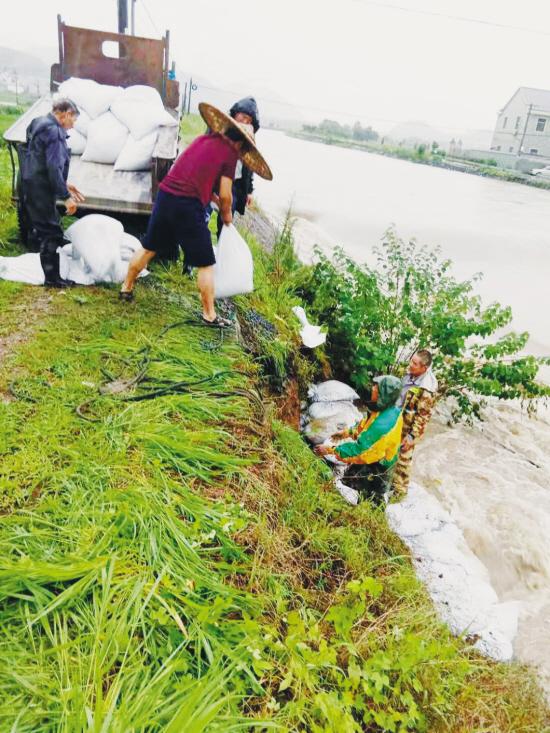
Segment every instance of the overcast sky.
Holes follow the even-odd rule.
[[[280,116],[319,118],[332,116],[344,121],[373,122],[380,130],[400,121],[421,120],[446,128],[492,128],[497,113],[519,85],[550,89],[550,2],[546,0],[524,0],[512,3],[499,0],[283,0],[147,0],[136,0],[136,30],[139,35],[158,37],[169,27],[172,35],[172,57],[177,60],[178,72],[208,78],[214,86],[257,95],[258,101],[280,99],[289,104],[280,106]],[[6,9],[0,31],[0,45],[44,54],[48,48],[56,49],[56,16],[59,12],[68,24],[116,31],[117,15],[115,0],[1,0]],[[496,27],[487,23],[516,26],[533,31]],[[198,94],[207,101],[209,90],[202,88]],[[485,22],[461,21],[458,16]]]

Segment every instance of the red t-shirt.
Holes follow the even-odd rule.
[[[234,180],[235,172],[238,154],[228,139],[219,134],[206,134],[198,137],[180,154],[159,186],[160,190],[179,196],[191,197],[199,199],[205,207],[210,202],[213,191],[218,189],[221,175]]]

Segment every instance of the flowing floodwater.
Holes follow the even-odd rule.
[[[546,191],[340,148],[290,138],[279,132],[261,131],[257,140],[274,172],[274,182],[257,181],[257,195],[262,206],[275,217],[283,217],[290,204],[298,218],[296,231],[301,256],[307,259],[315,242],[328,252],[338,243],[357,261],[366,261],[390,224],[395,225],[399,237],[416,237],[420,243],[441,246],[443,255],[452,259],[456,276],[468,279],[475,271],[485,274],[477,289],[486,303],[496,300],[513,308],[515,328],[531,332],[530,352],[550,356],[550,191]],[[443,410],[434,418],[415,455],[413,478],[435,496],[461,529],[469,547],[486,567],[499,600],[519,602],[519,625],[514,644],[516,658],[538,667],[546,689],[550,692],[550,412],[541,410],[536,418],[529,418],[516,403],[495,403],[488,408],[484,422],[473,427],[448,427]]]

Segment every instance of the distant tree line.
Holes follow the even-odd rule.
[[[377,141],[379,138],[379,133],[370,126],[364,128],[358,120],[353,126],[349,125],[343,125],[333,120],[325,119],[318,125],[303,125],[303,131],[305,132],[321,134],[326,137],[344,138],[352,140],[365,141]]]

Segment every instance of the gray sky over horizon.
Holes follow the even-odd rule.
[[[138,0],[136,7],[136,34],[158,37],[169,27],[171,32],[171,57],[176,59],[179,73],[207,78],[213,86],[256,95],[259,101],[284,100],[277,108],[280,117],[319,119],[330,116],[351,123],[358,119],[383,131],[402,121],[421,120],[439,127],[457,130],[475,128],[492,129],[497,114],[519,85],[550,89],[550,3],[545,0],[525,0],[521,3],[505,3],[500,0],[330,0],[200,0],[193,2],[166,0]],[[10,3],[0,30],[0,45],[46,56],[49,48],[56,54],[56,16],[59,12],[68,24],[116,31],[116,0],[29,0]],[[202,87],[197,93],[207,100],[209,90]],[[529,31],[501,26],[518,26]]]

